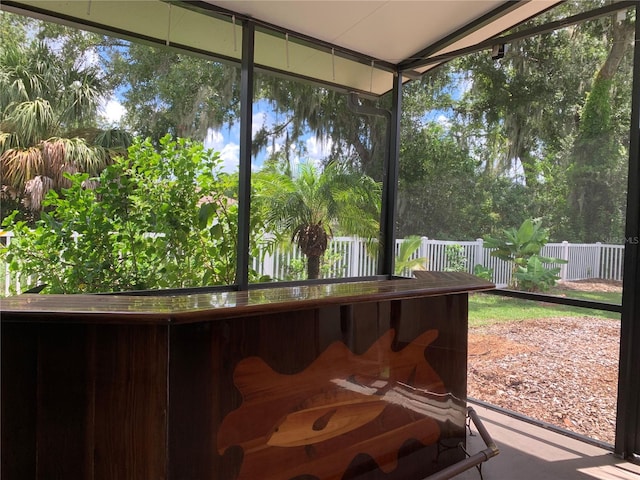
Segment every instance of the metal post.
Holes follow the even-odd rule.
[[[390,134],[388,139],[389,145],[385,168],[386,174],[384,178],[381,215],[381,247],[378,268],[378,275],[394,275],[395,253],[395,223],[397,200],[400,141],[400,125],[402,106],[402,73],[397,73],[394,78],[391,119],[389,130]]]
[[[636,6],[635,42],[634,55],[631,122],[629,152],[629,166],[626,220],[622,308],[617,413],[615,443],[615,453],[625,458],[639,458],[640,448],[640,380],[637,374],[638,365],[640,365],[640,285],[638,281],[640,277],[639,248],[637,240],[640,236],[640,90],[640,26],[640,6]]]
[[[248,276],[250,220],[251,164],[252,126],[253,93],[254,85],[254,49],[255,25],[249,21],[243,21],[243,34],[241,70],[240,115],[240,141],[239,164],[238,223],[238,229],[236,271],[236,284],[240,290],[248,290]]]

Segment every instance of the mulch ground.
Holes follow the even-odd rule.
[[[537,319],[472,328],[469,333],[468,395],[472,397],[561,427],[609,443],[614,443],[620,329],[619,321],[583,316],[578,316],[547,319]],[[608,282],[571,282],[568,288],[592,289],[601,288],[620,288],[619,284]]]

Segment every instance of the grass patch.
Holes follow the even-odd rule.
[[[564,296],[568,298],[572,298],[603,302],[615,304],[621,304],[622,298],[622,292],[609,292],[587,291],[560,289],[559,290],[551,291],[550,294]]]
[[[474,327],[497,323],[570,316],[575,317],[593,317],[620,320],[620,313],[611,312],[526,300],[478,293],[469,295],[469,326]],[[610,296],[612,292],[575,292],[589,294],[589,297],[575,297],[611,303],[619,303],[619,294],[612,294],[618,296],[617,300]]]

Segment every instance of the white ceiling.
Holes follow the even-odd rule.
[[[240,58],[242,38],[240,20],[246,17],[252,18],[258,26],[269,25],[274,29],[259,28],[256,34],[255,62],[258,66],[315,80],[372,95],[381,95],[392,88],[394,66],[417,58],[416,54],[434,46],[428,53],[432,56],[470,46],[499,34],[556,4],[559,0],[332,0],[205,0],[208,4],[228,10],[231,14],[208,16],[192,8],[200,2],[165,2],[158,0],[0,0],[0,8],[72,24],[79,24],[90,30],[109,31],[125,37],[129,34],[169,45],[205,52],[231,60]],[[301,41],[296,34],[325,42],[321,48],[315,48],[306,41]],[[353,51],[364,56],[359,59],[352,56]],[[422,66],[417,70],[423,72],[432,66]]]
[[[509,5],[509,10],[480,29],[471,30],[474,39],[459,43],[455,48],[472,45],[500,33],[525,20],[557,4],[558,0],[530,0],[525,1],[483,0],[352,0],[345,1],[309,0],[293,1],[289,0],[207,0],[207,2],[274,25],[394,64],[398,64],[437,42],[505,4]]]

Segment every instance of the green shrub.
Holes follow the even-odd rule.
[[[445,254],[447,262],[447,265],[444,269],[444,271],[451,272],[465,272],[467,269],[467,259],[465,254],[464,249],[461,245],[457,244],[447,245],[445,248]]]
[[[166,135],[157,152],[150,141],[136,140],[129,149],[127,158],[119,157],[95,179],[89,179],[87,174],[68,175],[72,186],[59,195],[51,190],[45,200],[45,210],[33,231],[22,221],[15,221],[16,213],[7,218],[2,226],[16,235],[9,246],[0,252],[9,263],[12,271],[34,276],[39,282],[49,284],[45,293],[68,293],[121,291],[143,289],[172,288],[234,283],[235,276],[238,209],[236,200],[237,178],[222,172],[219,154],[207,150],[200,144],[181,139],[175,141]],[[259,238],[262,225],[258,216],[253,216],[251,239]],[[251,254],[256,255],[259,249],[253,240]]]
[[[539,220],[526,219],[518,229],[512,228],[503,230],[499,236],[484,236],[484,247],[492,249],[491,255],[513,263],[510,287],[528,291],[543,291],[553,286],[559,278],[560,267],[548,267],[544,264],[563,264],[568,262],[561,259],[541,256],[540,252],[549,239],[548,231],[542,227]]]

